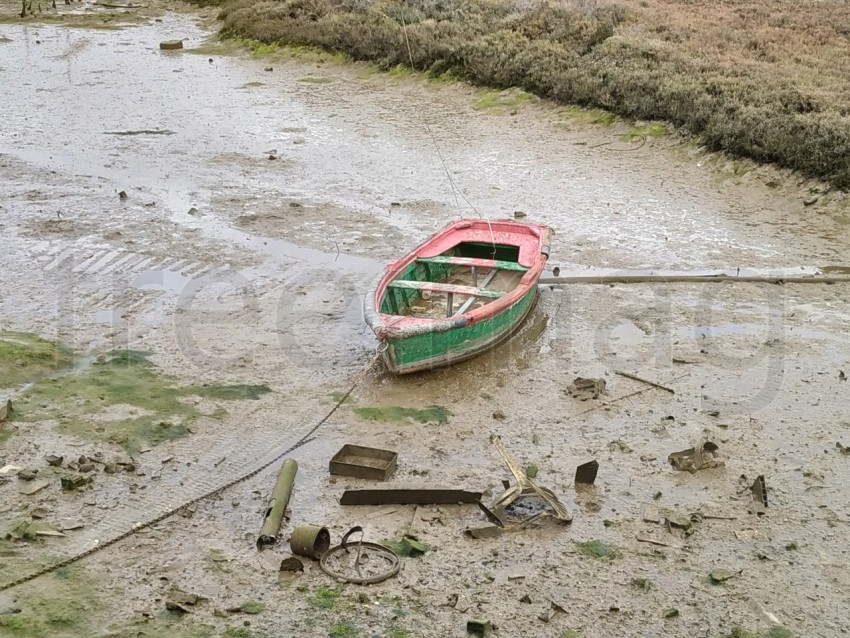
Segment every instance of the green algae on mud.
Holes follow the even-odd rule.
[[[445,408],[437,405],[432,405],[422,409],[399,406],[377,407],[366,407],[354,408],[355,414],[366,420],[395,422],[404,421],[410,419],[417,422],[424,423],[432,422],[441,425],[448,423],[448,418],[452,413]]]
[[[13,420],[21,422],[55,420],[60,431],[87,439],[108,441],[123,447],[133,455],[145,444],[151,446],[186,436],[189,432],[188,427],[201,413],[196,406],[185,401],[186,397],[195,396],[227,401],[257,399],[272,390],[264,385],[201,385],[179,386],[173,377],[162,374],[148,359],[149,353],[138,351],[122,351],[111,353],[84,370],[40,381],[23,393],[16,404]],[[222,416],[218,410],[214,414]]]
[[[514,88],[501,91],[487,91],[481,92],[480,96],[473,108],[477,110],[484,110],[496,112],[504,112],[513,111],[523,106],[531,103],[537,100],[534,96],[520,89]]]
[[[79,566],[61,568],[40,580],[38,584],[29,585],[27,594],[19,598],[20,614],[0,616],[0,635],[16,638],[56,638],[62,636],[86,636],[95,635],[101,625],[96,615],[104,609],[104,605],[95,589],[95,584],[91,577]]]
[[[0,331],[0,387],[13,387],[48,375],[72,365],[73,357],[69,351],[53,342],[44,339],[32,333],[8,331]]]
[[[42,13],[21,18],[19,14],[0,14],[0,24],[20,24],[30,26],[45,25],[96,30],[119,30],[131,27],[146,22],[149,17],[126,11],[122,12],[63,13]]]
[[[603,541],[594,539],[586,542],[576,542],[577,547],[581,553],[587,556],[601,560],[611,560],[620,556],[619,550],[611,545]]]

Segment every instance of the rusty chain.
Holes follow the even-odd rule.
[[[140,530],[156,524],[176,514],[181,510],[217,495],[226,490],[257,475],[287,455],[311,441],[313,436],[348,398],[381,356],[380,346],[365,366],[358,374],[346,392],[335,403],[328,413],[295,443],[291,446],[260,466],[229,481],[223,485],[170,509],[163,513],[144,522],[137,522],[129,529],[86,550],[73,555],[61,561],[7,583],[0,585],[0,592],[10,589],[72,564],[123,540]]]

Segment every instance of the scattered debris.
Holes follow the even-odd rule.
[[[324,553],[320,561],[320,567],[328,576],[354,584],[359,584],[363,585],[380,583],[398,574],[400,567],[400,558],[393,550],[386,546],[361,540],[356,543],[356,552],[352,552],[345,543],[350,534],[356,531],[363,531],[357,527],[349,531],[343,538],[343,542]],[[346,558],[354,554],[353,562]]]
[[[850,455],[850,446],[845,446],[840,443],[841,442],[836,442],[836,449],[843,455]]]
[[[644,511],[642,519],[645,522],[659,524],[662,518],[660,510],[654,506],[648,506]]]
[[[17,474],[18,479],[24,481],[31,481],[35,479],[38,473],[38,470],[22,469]]]
[[[847,380],[847,376],[843,370],[840,370],[839,373],[838,377],[840,381],[845,381]],[[0,421],[2,420],[1,418]]]
[[[648,579],[644,578],[632,578],[631,583],[632,587],[644,592],[648,592],[653,586],[652,582]]]
[[[739,570],[735,573],[725,569],[719,568],[712,570],[709,574],[709,579],[714,584],[721,584],[729,580],[742,573],[743,570]]]
[[[293,531],[290,540],[290,549],[295,554],[319,560],[322,556],[330,548],[330,534],[327,528],[319,526],[298,526]]]
[[[340,475],[379,480],[387,480],[397,468],[398,452],[348,444],[345,444],[334,456],[329,463],[329,473],[335,475]]]
[[[514,214],[514,218],[517,219],[523,218],[527,217],[526,213],[522,211],[515,211]]]
[[[246,601],[237,607],[233,607],[226,609],[226,613],[243,613],[251,615],[256,615],[262,613],[266,608],[263,603],[256,601]]]
[[[476,619],[472,619],[467,621],[466,629],[468,633],[480,636],[483,636],[492,629],[492,624],[489,620],[480,618]]]
[[[549,609],[538,616],[540,620],[547,623],[551,621],[558,613],[566,613],[566,609],[562,606],[554,601],[550,601],[550,605]]]
[[[186,592],[174,586],[166,596],[166,601],[165,605],[167,610],[185,613],[189,613],[190,609],[188,608],[196,605],[205,599],[197,595]]]
[[[501,410],[497,410],[492,413],[492,418],[495,420],[504,420],[506,419],[506,415]]]
[[[93,476],[75,473],[73,474],[69,474],[61,478],[61,486],[63,490],[68,491],[76,490],[93,482]]]
[[[471,603],[465,595],[461,593],[462,594],[453,594],[449,597],[448,601],[448,605],[452,607],[458,611],[462,613],[468,610],[471,605]]]
[[[41,480],[33,481],[22,487],[19,491],[20,494],[27,496],[33,495],[50,485],[50,481],[45,479]]]
[[[626,443],[620,439],[617,439],[608,443],[608,450],[612,452],[619,451],[623,453],[630,453],[634,450]]]
[[[575,484],[593,485],[597,476],[599,465],[598,461],[593,460],[577,466],[575,474]]]
[[[71,531],[81,529],[85,526],[83,523],[73,519],[60,519],[59,524],[59,528],[63,531]]]
[[[491,510],[479,500],[475,502],[481,510],[492,524],[502,528],[506,527],[505,526],[505,522],[501,516],[501,512],[495,512]]]
[[[47,522],[42,520],[29,521],[21,520],[10,529],[6,536],[7,539],[18,541],[22,540],[31,541],[39,537],[64,537],[65,535],[54,526]]]
[[[679,610],[675,608],[669,608],[663,611],[663,618],[670,619],[678,617],[680,614]]]
[[[763,475],[759,475],[752,484],[751,491],[753,498],[753,503],[751,508],[751,512],[760,515],[764,514],[768,505],[768,499],[765,479]]]
[[[262,550],[268,546],[275,544],[291,494],[298,467],[296,461],[292,459],[285,459],[277,476],[276,483],[266,510],[263,523],[256,544],[258,550]]]
[[[36,507],[29,513],[33,519],[43,519],[47,517],[48,513],[47,509],[42,507]]]
[[[391,489],[385,490],[367,489],[365,490],[348,490],[344,491],[340,500],[340,505],[403,505],[472,504],[481,499],[483,493],[459,490],[439,489]]]
[[[615,547],[603,541],[594,539],[586,542],[575,542],[581,554],[602,560],[610,560],[619,557],[620,553]]]
[[[414,533],[409,531],[394,539],[390,539],[382,541],[382,545],[390,549],[400,556],[411,557],[418,557],[430,551],[430,547],[426,544],[421,542]]]
[[[675,390],[673,389],[655,382],[638,376],[624,371],[615,370],[614,373],[620,376],[641,382],[656,388],[664,390],[672,394],[675,394]]]
[[[6,465],[0,468],[0,477],[4,477],[16,475],[20,471],[24,469],[23,467],[13,465],[9,464],[11,465]]]
[[[723,467],[726,463],[715,458],[718,447],[716,444],[710,441],[704,441],[694,448],[690,448],[679,452],[672,453],[668,456],[668,460],[675,469],[681,471],[687,471],[693,473],[699,470]]]
[[[683,549],[682,545],[679,545],[660,540],[651,536],[647,535],[640,535],[636,537],[637,541],[651,544],[659,546],[667,547],[677,549]]]
[[[119,199],[122,201],[126,201],[128,198],[128,196],[126,192],[122,190],[122,191],[119,192]]]
[[[494,526],[488,526],[473,528],[467,528],[464,533],[469,536],[475,539],[480,539],[495,538],[501,536],[505,530],[501,527],[493,525]]]
[[[606,382],[603,378],[587,378],[577,377],[567,388],[568,395],[583,401],[590,399],[597,399],[600,395],[605,394]]]
[[[166,41],[161,41],[159,45],[160,50],[178,50],[183,48],[183,40],[168,40]]]
[[[302,561],[297,558],[293,557],[285,558],[281,562],[279,571],[284,572],[304,572],[304,566]]]
[[[686,532],[691,529],[693,523],[690,517],[683,515],[671,510],[664,511],[665,520],[670,527],[685,530]]]
[[[57,467],[61,467],[64,460],[63,456],[49,455],[45,458],[49,466]]]
[[[491,509],[496,510],[505,508],[521,496],[534,493],[552,507],[557,518],[565,522],[571,522],[572,516],[565,506],[551,490],[538,484],[535,480],[525,475],[516,461],[512,458],[502,442],[500,437],[492,434],[491,441],[497,449],[504,462],[517,481],[517,485],[508,488],[504,494],[491,505]]]

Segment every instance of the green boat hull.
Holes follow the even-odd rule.
[[[471,325],[440,332],[429,332],[399,339],[387,339],[383,357],[389,369],[394,373],[403,374],[431,369],[456,363],[476,356],[498,345],[510,337],[523,323],[533,308],[538,294],[537,286],[533,286],[518,302],[499,314]]]

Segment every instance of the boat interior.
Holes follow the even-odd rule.
[[[448,251],[433,257],[418,257],[388,286],[381,303],[382,314],[436,319],[461,315],[492,302],[514,289],[520,282],[527,268],[518,263],[519,247],[513,245],[471,242],[461,242]]]

